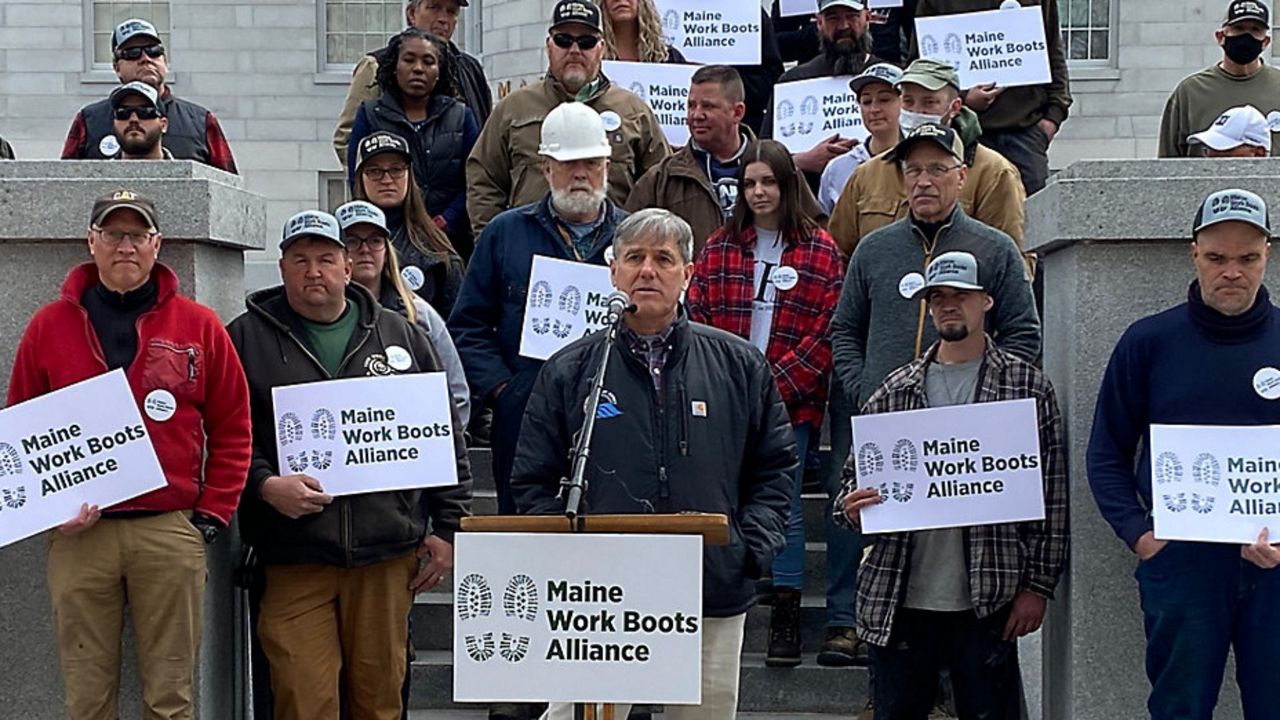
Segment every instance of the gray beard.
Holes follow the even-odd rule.
[[[599,210],[607,195],[605,189],[599,189],[590,193],[574,192],[552,189],[551,192],[553,208],[563,215],[585,215]]]

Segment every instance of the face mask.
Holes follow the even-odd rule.
[[[1226,56],[1235,63],[1241,65],[1248,65],[1258,58],[1263,49],[1263,41],[1256,38],[1250,34],[1246,33],[1240,35],[1224,37],[1223,48]]]
[[[943,123],[943,116],[918,113],[904,109],[900,113],[899,120],[900,126],[903,133],[908,134],[916,128],[926,123]]]

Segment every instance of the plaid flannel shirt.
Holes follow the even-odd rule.
[[[1068,525],[1068,485],[1064,441],[1064,427],[1052,385],[1043,372],[1031,364],[1000,349],[988,338],[974,402],[991,402],[1031,398],[1036,400],[1046,520],[1040,521],[969,527],[964,530],[969,572],[971,600],[978,618],[990,616],[1025,589],[1050,599],[1064,568],[1069,544]],[[874,535],[874,545],[859,569],[857,581],[857,634],[867,642],[882,646],[888,643],[896,611],[903,601],[910,564],[911,532]],[[921,358],[892,372],[870,397],[861,412],[865,414],[927,409],[924,374],[937,352],[937,343]],[[842,511],[844,497],[856,488],[856,468],[851,456],[843,470],[843,488],[832,507],[838,524],[853,527]]]
[[[794,424],[821,425],[832,369],[832,353],[829,326],[842,289],[844,266],[834,242],[824,230],[816,227],[811,234],[787,237],[779,265],[795,268],[799,278],[796,287],[777,293],[766,356],[780,394]],[[698,259],[685,302],[691,319],[749,339],[754,294],[754,250],[757,233],[750,227],[739,238],[723,227],[709,238]]]

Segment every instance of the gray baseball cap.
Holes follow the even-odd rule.
[[[866,2],[863,0],[818,0],[818,9],[819,13],[833,7],[846,7],[858,11],[866,9]]]
[[[898,86],[903,76],[903,71],[896,66],[888,63],[878,63],[868,67],[860,74],[854,77],[849,83],[850,90],[856,95],[867,85],[874,82],[885,83],[901,95],[901,90]]]
[[[948,287],[958,289],[982,291],[986,289],[978,282],[978,265],[975,257],[968,252],[952,251],[940,255],[929,264],[926,270],[926,282],[915,294],[914,299],[927,298],[929,290],[941,287]]]
[[[384,231],[388,231],[385,214],[382,210],[369,202],[356,200],[347,203],[337,208],[335,215],[341,229],[346,230],[357,224],[366,223],[377,226]]]
[[[284,250],[295,241],[306,236],[312,236],[330,241],[339,246],[346,248],[341,238],[338,222],[334,216],[326,212],[315,210],[305,210],[294,215],[285,223],[281,242],[279,246],[280,250]]]
[[[1196,213],[1193,225],[1193,236],[1205,228],[1222,222],[1233,221],[1245,222],[1258,228],[1270,237],[1269,216],[1265,201],[1255,193],[1241,189],[1227,189],[1212,193],[1203,202]]]
[[[125,21],[116,26],[111,39],[111,47],[113,51],[126,42],[134,37],[141,36],[153,39],[160,43],[161,39],[155,26],[146,20],[133,18]]]

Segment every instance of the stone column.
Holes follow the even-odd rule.
[[[262,248],[267,234],[264,198],[245,191],[241,178],[193,162],[19,161],[0,163],[0,369],[0,393],[6,392],[17,343],[35,310],[56,298],[63,280],[71,266],[88,260],[86,234],[92,202],[103,193],[123,187],[155,199],[164,238],[159,259],[176,270],[183,294],[209,306],[228,322],[244,308],[243,252]],[[0,550],[0,694],[3,698],[2,716],[38,720],[65,718],[62,682],[53,632],[45,572],[46,537],[41,535]],[[230,580],[238,557],[237,540],[228,534],[209,547],[209,572],[205,608],[205,629],[197,689],[200,718],[240,718],[242,659],[238,629],[242,619],[238,596]],[[120,717],[140,717],[141,710],[132,640],[126,639]]]
[[[1145,645],[1136,582],[1132,576],[1137,560],[1104,522],[1092,498],[1086,475],[1085,456],[1100,381],[1115,343],[1132,321],[1183,302],[1194,273],[1189,256],[1192,221],[1200,202],[1212,191],[1238,186],[1260,194],[1274,211],[1280,210],[1280,160],[1183,160],[1085,161],[1070,166],[1027,202],[1027,245],[1039,252],[1045,265],[1044,365],[1056,388],[1067,424],[1071,496],[1072,547],[1069,566],[1045,627],[1043,667],[1043,717],[1047,720],[1108,720],[1146,717],[1145,703],[1149,688],[1144,669]],[[1229,666],[1216,718],[1241,718],[1233,670]]]

